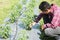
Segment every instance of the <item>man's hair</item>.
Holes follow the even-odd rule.
[[[44,1],[40,3],[42,4],[39,5],[39,9],[42,11],[44,11],[51,8],[51,6],[48,2]]]

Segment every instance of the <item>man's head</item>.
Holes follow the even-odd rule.
[[[40,3],[42,4],[39,5],[39,9],[43,12],[45,13],[49,13],[50,11],[51,6],[48,2],[44,1]]]

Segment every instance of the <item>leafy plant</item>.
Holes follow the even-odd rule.
[[[28,38],[28,36],[26,30],[22,30],[18,33],[18,37],[17,40],[27,40]]]
[[[0,26],[0,36],[3,38],[8,38],[10,34],[11,29],[10,26],[6,25],[7,26]]]
[[[27,6],[26,4],[26,10],[24,10],[23,15],[26,15],[22,18],[21,19],[21,20],[24,24],[26,29],[29,29],[29,23],[30,25],[33,21],[34,17],[34,9],[36,2],[36,0],[30,0],[30,4],[29,2]]]
[[[12,6],[10,13],[12,15],[9,15],[10,19],[10,22],[13,23],[18,19],[21,13],[20,13],[22,8],[22,4],[21,6],[18,2],[16,5]]]
[[[18,29],[17,24],[17,22],[21,14],[22,6],[23,5],[19,4],[19,2],[13,6],[12,7],[10,13],[12,15],[9,15],[10,19],[10,22],[8,23],[15,23],[16,25],[16,31],[14,35],[13,40],[15,40],[15,38],[17,34]]]

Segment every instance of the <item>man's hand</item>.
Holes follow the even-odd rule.
[[[34,22],[30,24],[29,27],[32,28],[32,26],[36,24],[36,22]]]

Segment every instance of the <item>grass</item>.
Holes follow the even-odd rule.
[[[3,20],[7,17],[12,6],[16,4],[19,0],[0,0],[0,23],[3,23]]]

